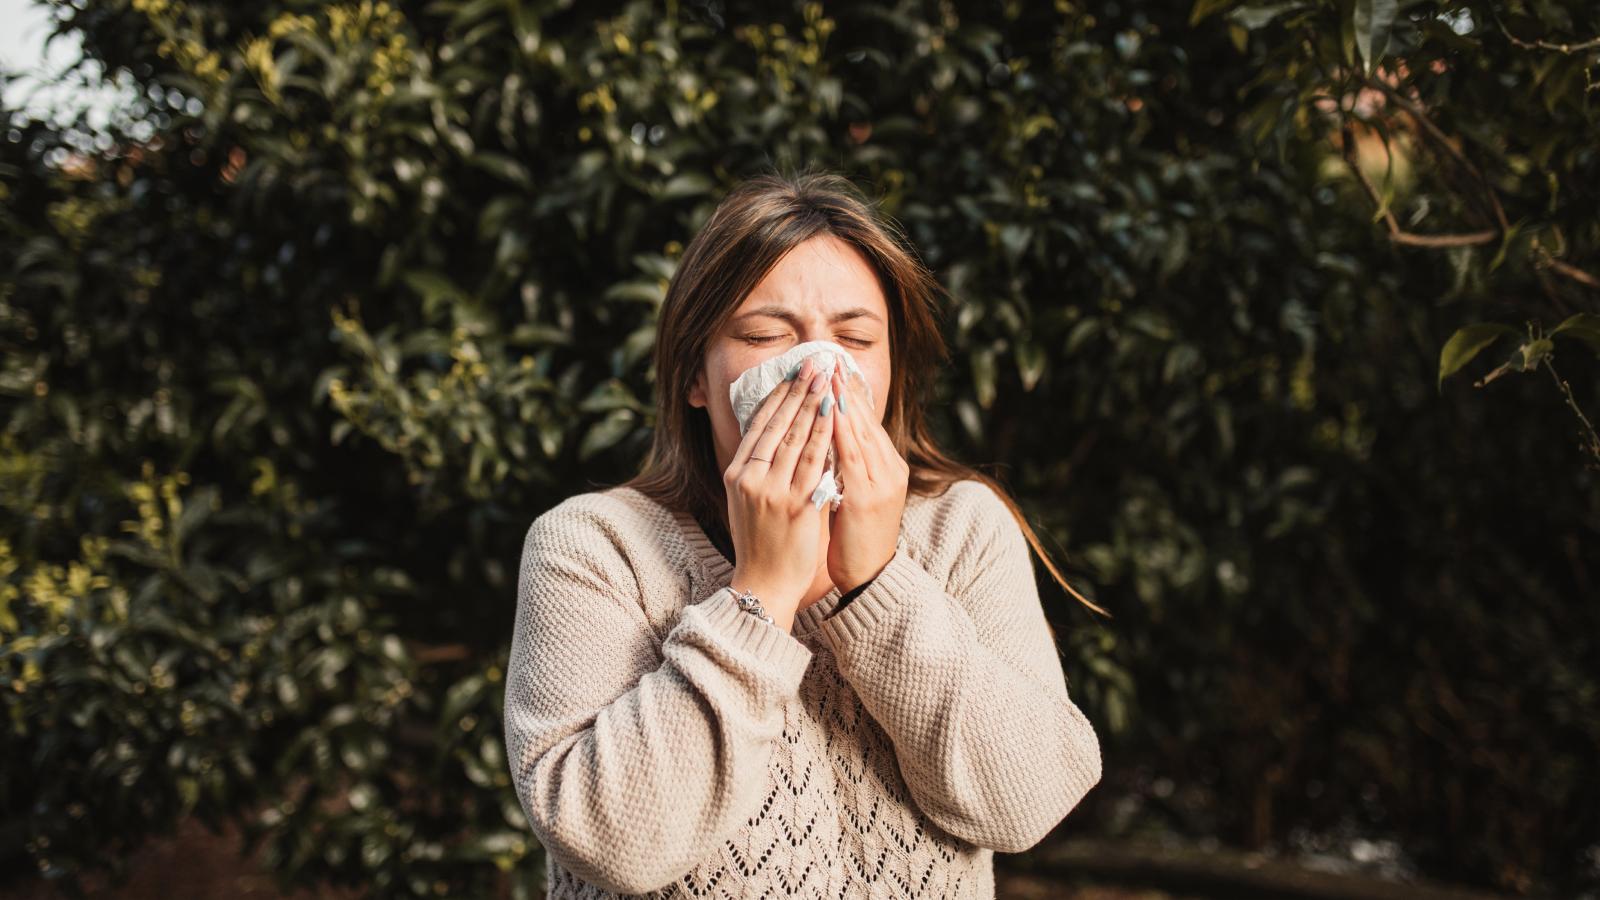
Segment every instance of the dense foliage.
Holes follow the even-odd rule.
[[[569,493],[627,477],[651,429],[653,314],[683,246],[728,186],[765,167],[834,166],[880,197],[957,299],[946,320],[957,363],[941,381],[934,414],[958,454],[999,468],[1109,622],[1046,590],[1075,695],[1103,733],[1107,779],[1070,823],[1111,836],[1169,832],[1253,847],[1351,854],[1380,867],[1526,892],[1600,883],[1600,628],[1595,419],[1600,288],[1600,15],[1587,0],[1021,3],[670,3],[78,0],[55,8],[88,57],[133,76],[141,93],[97,145],[86,126],[11,119],[0,150],[0,697],[0,861],[66,882],[111,867],[185,816],[246,820],[287,885],[327,880],[394,895],[537,893],[542,860],[511,791],[498,718],[518,554],[530,518]],[[1467,382],[1497,338],[1526,377]]]

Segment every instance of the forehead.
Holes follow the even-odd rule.
[[[860,251],[848,243],[830,234],[823,234],[812,237],[793,248],[772,267],[739,306],[735,315],[744,315],[760,309],[778,306],[803,314],[813,311],[827,313],[861,307],[885,321],[887,316],[886,300],[874,269]]]

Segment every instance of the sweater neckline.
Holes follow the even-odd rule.
[[[701,525],[689,511],[669,510],[680,533],[692,551],[699,566],[718,588],[729,586],[734,566],[714,544]],[[843,594],[835,585],[820,599],[806,608],[797,611],[790,634],[797,639],[818,633],[823,620],[836,609]],[[642,492],[629,488],[642,496]]]

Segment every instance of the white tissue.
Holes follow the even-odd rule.
[[[746,370],[729,386],[730,401],[742,435],[746,433],[754,414],[772,390],[785,380],[786,375],[808,357],[814,357],[813,367],[831,376],[836,360],[844,366],[845,371],[862,377],[857,386],[872,403],[871,390],[854,359],[844,347],[833,341],[810,341],[797,345]],[[810,499],[819,510],[827,502],[836,510],[843,497],[834,477],[835,454],[830,444],[824,471]],[[834,393],[835,409],[839,397]],[[830,383],[825,389],[833,391]]]

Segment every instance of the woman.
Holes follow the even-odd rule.
[[[528,823],[547,851],[550,897],[993,897],[993,851],[1020,852],[1042,839],[1100,779],[1097,733],[1072,700],[1037,592],[1028,548],[1038,540],[997,483],[941,454],[928,434],[920,402],[945,353],[934,316],[937,283],[903,246],[903,237],[840,176],[757,176],[732,191],[687,248],[661,307],[655,355],[658,391],[655,442],[640,474],[625,484],[574,496],[535,519],[525,540],[505,702],[509,764]],[[811,378],[813,358],[765,399],[742,437],[728,389],[741,372],[812,339],[836,342],[856,361],[873,398],[851,377]],[[844,498],[836,510],[809,502],[831,445]]]

